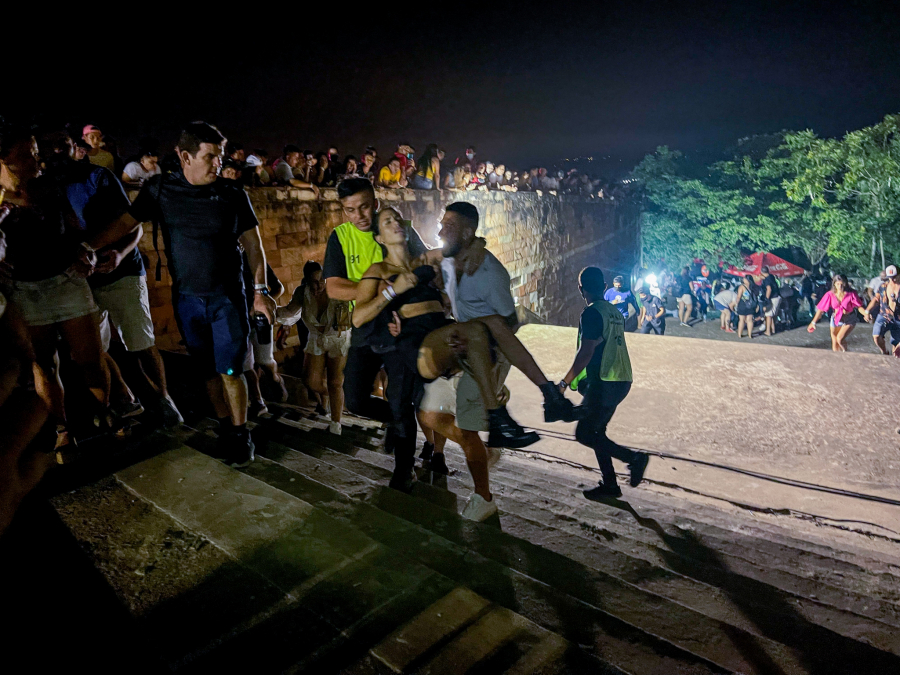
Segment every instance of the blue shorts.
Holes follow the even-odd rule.
[[[727,309],[730,310],[730,307],[724,305],[718,301],[714,299],[714,307],[716,310],[723,311]]]
[[[874,337],[883,337],[889,330],[891,337],[891,344],[894,345],[900,344],[900,321],[896,320],[888,320],[884,315],[880,314],[875,319],[872,333]]]
[[[211,376],[215,373],[230,375],[239,375],[243,372],[249,349],[249,317],[244,294],[229,295],[193,296],[178,294],[175,300],[175,314],[189,353],[200,361],[202,368]]]

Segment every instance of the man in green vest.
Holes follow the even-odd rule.
[[[642,480],[650,458],[646,453],[633,451],[615,443],[606,436],[607,427],[617,407],[629,393],[632,382],[632,371],[624,334],[624,317],[616,307],[603,299],[607,287],[602,270],[596,267],[587,267],[579,274],[579,289],[587,305],[581,314],[578,337],[579,348],[571,368],[559,385],[562,391],[570,387],[585,395],[579,411],[580,420],[576,429],[576,440],[594,450],[603,478],[598,487],[583,492],[586,498],[593,500],[621,497],[622,493],[610,458],[614,457],[627,463],[630,471],[630,485],[635,488]]]
[[[349,178],[336,187],[346,221],[337,227],[328,238],[323,268],[327,294],[330,298],[355,302],[358,283],[371,264],[383,261],[383,253],[380,245],[375,241],[371,230],[378,204],[372,183],[366,178]],[[352,328],[350,347],[344,373],[344,385],[345,405],[351,413],[389,423],[392,419],[388,402],[371,396],[375,378],[382,367],[382,357],[369,347],[367,341],[376,324],[371,322],[359,328]],[[410,227],[409,246],[411,256],[421,256],[427,249],[415,229]]]

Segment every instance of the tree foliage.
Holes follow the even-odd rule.
[[[881,268],[881,254],[873,257],[874,247],[884,246],[885,258],[900,261],[900,248],[895,225],[900,215],[900,115],[891,115],[875,126],[851,132],[841,139],[820,138],[809,130],[741,140],[730,158],[704,166],[692,166],[681,153],[662,146],[643,160],[631,174],[643,184],[643,223],[644,253],[649,261],[664,260],[676,266],[694,257],[739,264],[744,253],[792,246],[801,248],[814,264],[827,256],[832,266],[850,274],[871,274]]]

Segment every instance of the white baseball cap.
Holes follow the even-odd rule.
[[[890,265],[886,267],[885,272],[886,276],[890,278],[898,275],[898,268],[894,265]]]

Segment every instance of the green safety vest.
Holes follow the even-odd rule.
[[[624,335],[624,318],[619,310],[612,304],[602,299],[588,306],[599,313],[603,319],[603,341],[598,348],[603,349],[600,366],[599,373],[594,373],[601,381],[632,382],[632,371]],[[588,376],[586,368],[571,383],[570,388],[577,391],[578,383]],[[577,343],[580,350],[582,336],[580,326]]]

